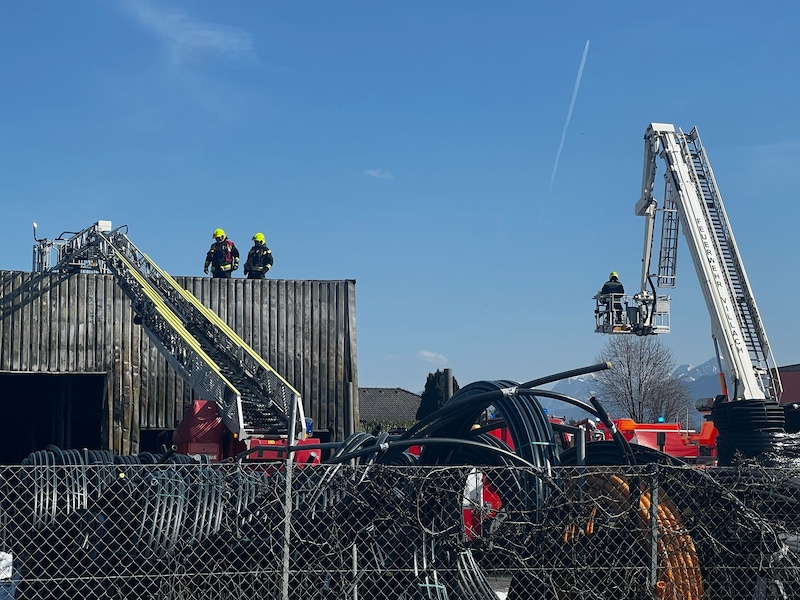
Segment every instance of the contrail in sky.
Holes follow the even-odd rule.
[[[554,180],[556,174],[561,153],[565,142],[565,138],[568,126],[570,122],[573,110],[580,84],[585,63],[587,58],[589,47],[589,40],[587,39],[577,75],[567,116],[562,133],[561,140],[558,149],[550,182],[550,191],[552,192]]]

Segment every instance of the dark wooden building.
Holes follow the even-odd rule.
[[[18,460],[51,443],[63,448],[103,448],[121,454],[158,450],[181,419],[186,407],[196,398],[192,389],[175,372],[165,357],[134,318],[131,302],[111,275],[0,271],[0,398],[7,430],[0,438],[0,464]],[[323,439],[341,440],[359,427],[355,302],[355,280],[320,281],[259,280],[176,277],[177,281],[223,318],[250,345],[302,395],[306,413]]]

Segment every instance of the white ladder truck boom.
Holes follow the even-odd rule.
[[[717,353],[723,361],[733,386],[724,386],[723,391],[731,400],[753,399],[779,401],[782,390],[777,368],[711,167],[696,128],[687,134],[670,124],[650,123],[644,135],[644,164],[641,196],[635,207],[636,214],[646,219],[641,292],[635,296],[643,313],[647,311],[657,288],[675,287],[678,232],[681,225],[698,276],[711,321],[711,330]],[[650,268],[657,202],[653,195],[658,157],[664,160],[665,193],[662,209],[661,239],[656,280],[653,284]],[[640,333],[657,333],[645,327]]]
[[[55,240],[37,240],[39,248],[34,251],[34,267],[37,271],[113,273],[118,283],[131,300],[139,322],[175,369],[191,386],[201,398],[215,401],[226,427],[239,439],[247,444],[248,438],[289,435],[293,439],[305,439],[305,418],[300,394],[214,312],[205,306],[135,246],[126,233],[126,227],[112,229],[110,221],[100,221],[68,238],[61,236]],[[48,255],[52,247],[57,253],[57,263],[51,267]],[[30,285],[37,285],[34,277]]]

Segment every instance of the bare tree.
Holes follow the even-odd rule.
[[[670,349],[655,336],[617,335],[611,337],[597,358],[599,362],[611,362],[612,369],[599,372],[597,376],[598,398],[609,409],[613,416],[627,416],[638,422],[655,422],[659,417],[672,418],[676,415],[683,415],[692,402],[689,390],[683,381],[672,376],[676,364]]]

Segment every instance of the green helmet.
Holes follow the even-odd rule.
[[[614,272],[612,271],[609,276],[609,280],[610,279],[618,278],[618,276],[617,272]]]
[[[259,232],[255,234],[254,234],[252,238],[252,240],[258,243],[265,243],[265,237],[263,233]]]
[[[212,235],[213,238],[218,240],[219,242],[221,237],[223,239],[226,237],[225,232],[220,228],[216,228],[218,229],[215,229]]]

